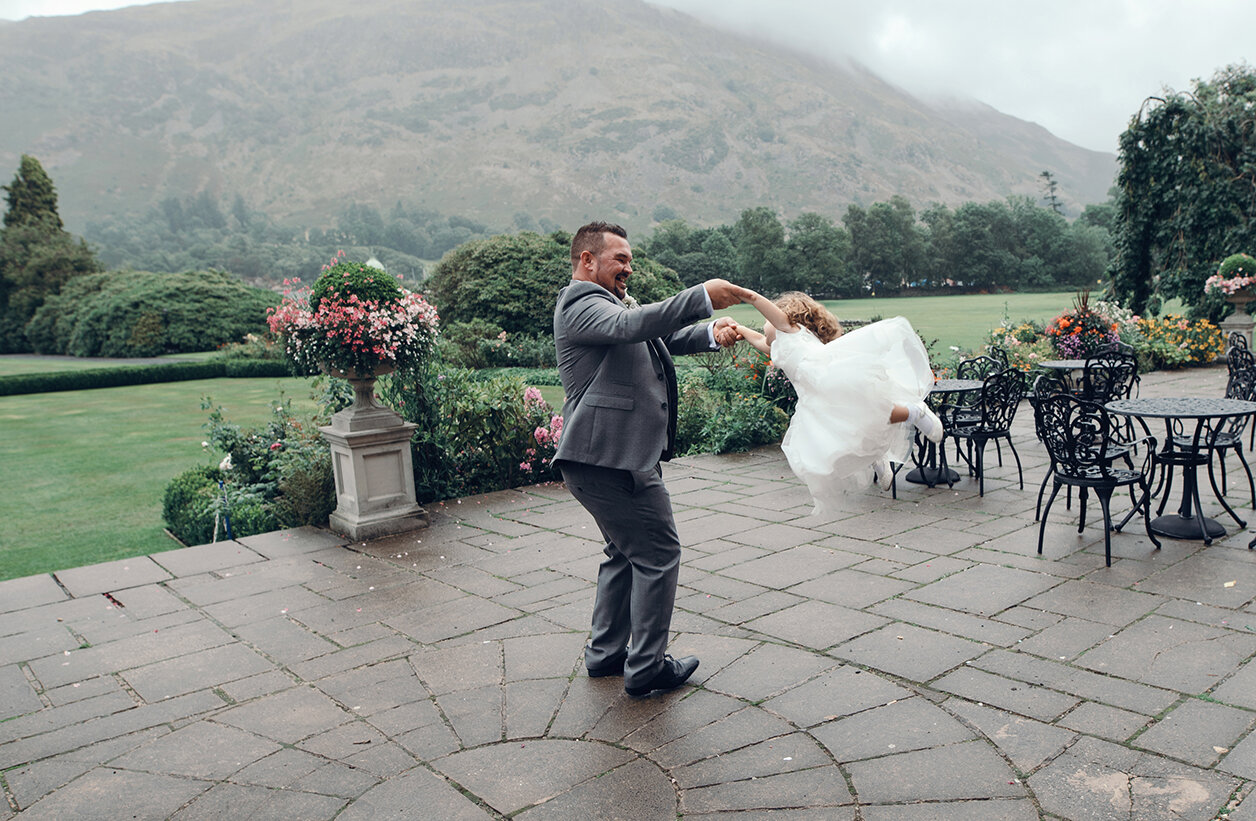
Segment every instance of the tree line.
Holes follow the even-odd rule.
[[[803,213],[786,221],[768,207],[747,208],[733,225],[694,227],[669,210],[640,246],[659,262],[676,271],[686,286],[714,276],[739,279],[767,292],[797,289],[828,298],[894,293],[907,289],[1011,290],[1094,287],[1109,263],[1114,245],[1110,235],[1112,203],[1090,206],[1072,224],[1050,206],[1054,180],[1045,172],[1048,188],[1041,205],[1026,197],[951,207],[935,203],[918,213],[902,196],[867,206],[850,205],[840,221],[819,213]],[[154,271],[227,270],[252,283],[273,286],[285,279],[306,278],[335,250],[378,258],[388,270],[416,284],[425,276],[425,260],[436,260],[465,243],[500,233],[478,220],[395,204],[386,214],[369,204],[349,203],[330,227],[301,229],[281,225],[247,205],[239,194],[220,202],[204,191],[184,198],[168,197],[142,216],[112,217],[88,223],[85,235],[104,267]],[[549,219],[534,220],[522,211],[513,217],[514,229],[549,235],[564,229]]]
[[[676,218],[658,225],[642,246],[656,261],[677,271],[683,284],[692,285],[714,276],[732,278],[766,294],[797,289],[824,298],[847,298],[949,288],[968,291],[1097,288],[1111,259],[1113,243],[1110,233],[1112,203],[1090,206],[1071,224],[1053,208],[1040,206],[1027,197],[1010,197],[1005,202],[966,203],[955,208],[935,203],[918,214],[906,199],[897,195],[888,202],[849,206],[840,224],[820,213],[804,213],[784,223],[769,207],[745,209],[735,224],[701,229]]]

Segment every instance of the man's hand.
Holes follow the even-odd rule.
[[[738,328],[737,323],[729,317],[722,317],[713,322],[713,332],[716,343],[725,348],[732,347],[741,337]]]
[[[704,286],[711,300],[713,309],[718,310],[752,300],[754,296],[753,292],[722,279],[710,279],[705,282]]]

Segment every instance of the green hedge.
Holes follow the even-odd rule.
[[[291,370],[285,362],[254,360],[216,360],[203,362],[175,362],[170,364],[125,366],[34,374],[23,374],[0,377],[0,396],[91,389],[132,385],[219,378],[291,377]]]

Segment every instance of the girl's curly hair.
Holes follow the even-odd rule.
[[[807,294],[796,291],[782,293],[774,302],[784,312],[793,325],[805,327],[825,344],[842,335],[843,329],[838,319],[826,308]]]

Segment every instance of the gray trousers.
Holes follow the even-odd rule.
[[[641,473],[564,461],[557,464],[571,493],[594,518],[606,543],[604,560],[600,566],[592,622],[592,639],[585,652],[586,667],[604,666],[628,649],[624,675],[625,687],[643,686],[662,670],[677,586],[681,549],[668,492],[662,480],[661,467]]]

